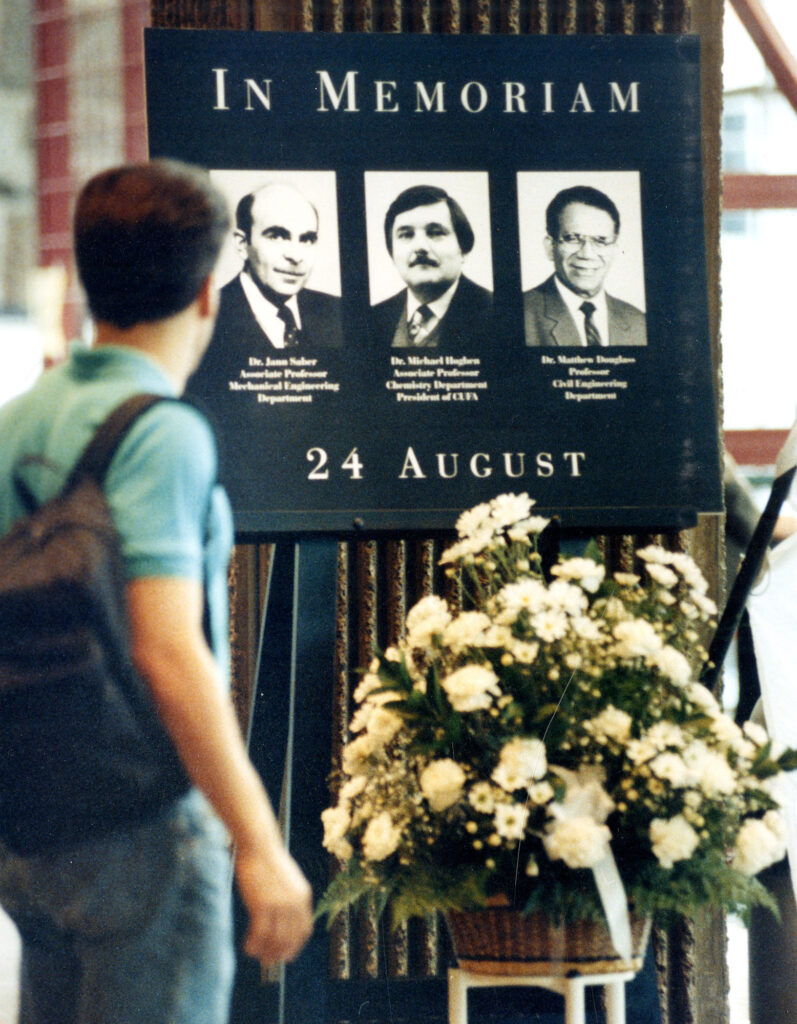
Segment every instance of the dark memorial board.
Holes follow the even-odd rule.
[[[693,36],[589,37],[251,33],[158,29],[145,32],[149,155],[178,158],[206,166],[234,210],[244,195],[257,194],[219,262],[222,303],[216,333],[188,392],[206,407],[219,432],[223,474],[242,535],[449,528],[461,510],[504,491],[529,491],[541,513],[557,514],[565,527],[678,528],[694,524],[697,512],[721,510],[721,490],[707,310],[700,151],[699,44]],[[561,212],[545,213],[554,197],[569,189]],[[280,302],[288,294],[294,323],[287,323]],[[407,318],[420,303],[419,332]],[[594,310],[579,307],[596,290]]]

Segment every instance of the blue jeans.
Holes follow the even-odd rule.
[[[0,848],[0,901],[17,926],[22,940],[20,1024],[226,1024],[234,967],[231,915],[231,867],[225,831],[197,791],[192,791],[171,808],[152,820],[52,855],[20,858]]]

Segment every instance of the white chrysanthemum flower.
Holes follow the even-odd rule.
[[[443,633],[443,645],[455,653],[461,653],[470,647],[480,646],[484,641],[484,635],[491,626],[491,621],[488,615],[479,611],[467,611],[461,613],[448,624]]]
[[[673,605],[677,602],[677,599],[670,591],[662,589],[657,592],[656,595],[657,600],[662,604],[669,607]]]
[[[369,696],[368,702],[378,707],[394,701],[398,701],[402,699],[402,696],[399,692],[391,690],[385,690],[380,692],[374,693]]]
[[[442,679],[441,685],[455,711],[463,713],[489,709],[495,697],[501,696],[498,677],[492,669],[486,666],[472,664],[461,667]]]
[[[547,606],[548,598],[547,588],[538,580],[529,578],[525,578],[519,581],[504,586],[496,596],[496,605],[512,617],[508,621],[513,621],[523,611],[534,614]]]
[[[742,750],[750,750],[743,737],[742,730],[727,714],[721,712],[711,719],[711,731],[720,743],[730,746],[734,751],[742,756],[747,756]]]
[[[403,721],[401,717],[394,712],[382,707],[376,707],[367,724],[367,734],[373,738],[374,742],[382,746],[388,744],[402,727]]]
[[[482,503],[463,512],[457,520],[456,525],[457,534],[461,537],[466,537],[471,535],[475,532],[484,532],[485,525],[491,512],[491,507],[489,503]]]
[[[380,678],[373,672],[368,672],[363,677],[361,681],[355,690],[353,695],[355,702],[362,703],[370,693],[376,689],[380,688],[383,684]]]
[[[764,747],[769,740],[769,737],[765,728],[759,724],[751,721],[746,721],[742,727],[744,735],[759,747]]]
[[[398,847],[401,837],[401,831],[394,823],[388,811],[383,811],[370,821],[363,835],[362,842],[363,853],[366,859],[372,861],[382,861],[391,855]]]
[[[409,612],[406,619],[407,635],[407,644],[413,648],[424,648],[430,646],[434,637],[441,635],[451,620],[451,614],[445,601],[437,595],[430,595],[421,599]]]
[[[708,796],[730,795],[735,791],[737,784],[737,776],[723,754],[710,748],[701,740],[694,740],[683,752],[684,761],[695,779],[695,783]]]
[[[638,739],[633,739],[628,742],[626,749],[626,754],[631,763],[637,765],[644,764],[657,754],[657,748],[646,735]]]
[[[678,686],[684,686],[690,681],[692,674],[691,667],[686,657],[672,646],[666,645],[650,657],[650,662],[666,677]]]
[[[586,816],[556,821],[543,839],[547,854],[552,860],[561,859],[572,869],[591,868],[597,865],[608,852],[611,833],[606,825],[597,823],[593,818]]]
[[[628,572],[614,572],[614,580],[621,586],[626,587],[632,587],[637,585],[640,581],[640,577],[636,574]]]
[[[604,609],[604,616],[607,621],[613,621],[617,622],[629,620],[632,618],[623,601],[616,597],[611,597],[605,600]]]
[[[399,663],[401,660],[401,651],[395,646],[390,645],[385,651],[384,656],[385,660],[395,663]]]
[[[375,705],[367,701],[359,707],[353,714],[349,724],[349,729],[351,733],[355,734],[363,731],[366,727],[371,716],[375,709]]]
[[[658,778],[677,788],[687,788],[695,783],[695,778],[682,757],[677,753],[665,751],[657,755],[650,763],[650,769]]]
[[[545,745],[541,740],[531,737],[516,737],[506,743],[501,750],[498,763],[491,777],[498,785],[509,792],[526,787],[534,780],[543,778],[547,771],[547,757]]]
[[[420,787],[430,806],[434,811],[441,812],[454,804],[461,798],[466,778],[465,771],[457,762],[449,758],[444,758],[429,763],[421,773],[419,780]]]
[[[552,642],[565,636],[568,630],[569,621],[566,613],[553,609],[545,609],[532,616],[530,624],[536,635],[544,642]]]
[[[367,777],[363,775],[359,775],[348,779],[343,785],[340,790],[339,796],[340,802],[344,804],[352,800],[363,792],[367,784]]]
[[[507,534],[511,541],[522,541],[530,535],[540,535],[548,525],[550,520],[541,516],[531,516],[521,521],[516,523],[507,529]]]
[[[658,750],[664,750],[668,748],[672,748],[681,749],[684,745],[686,740],[682,728],[675,723],[666,720],[655,723],[648,731],[646,735],[648,739],[654,746]]]
[[[768,811],[762,819],[746,819],[739,830],[733,852],[732,866],[744,874],[751,876],[783,859],[786,853],[786,829],[781,815],[775,811]]]
[[[695,562],[688,554],[676,552],[671,554],[669,562],[681,575],[687,585],[698,593],[705,594],[708,588],[708,584],[703,574]]]
[[[333,854],[343,860],[348,859],[352,854],[352,848],[346,837],[347,832],[350,826],[350,816],[347,807],[339,805],[325,809],[321,815],[324,832],[322,845]]]
[[[513,840],[518,840],[523,837],[529,814],[528,808],[519,804],[506,804],[502,803],[495,808],[494,825],[496,833],[504,839]]]
[[[534,783],[528,787],[528,793],[529,799],[533,804],[541,806],[549,803],[554,799],[555,793],[552,785],[547,781],[542,781]]]
[[[552,607],[559,609],[574,617],[579,616],[588,608],[588,600],[582,589],[564,580],[557,580],[548,587],[549,600]]]
[[[641,559],[647,563],[653,563],[665,565],[671,562],[672,556],[670,552],[658,545],[650,545],[642,549],[637,550],[636,554]]]
[[[628,713],[609,704],[599,715],[586,722],[584,727],[589,732],[600,742],[604,743],[611,740],[624,744],[630,737],[631,733],[632,719]]]
[[[589,558],[570,558],[552,567],[551,573],[563,580],[577,580],[583,589],[590,593],[596,593],[605,576],[605,567]]]
[[[533,664],[538,656],[539,650],[539,644],[535,642],[530,642],[515,640],[513,639],[508,646],[511,654],[517,662],[527,665]]]
[[[485,781],[480,781],[471,787],[468,793],[468,800],[470,804],[476,811],[486,814],[492,814],[495,808],[496,802],[495,791],[491,785]]]
[[[678,583],[679,579],[678,575],[665,565],[653,562],[646,565],[647,572],[654,581],[664,587],[668,588],[672,588]]]
[[[613,628],[613,635],[617,641],[616,652],[619,657],[631,658],[640,657],[648,657],[659,651],[663,645],[661,637],[647,620],[641,619],[632,619],[615,624]]]
[[[716,615],[718,611],[716,603],[705,595],[696,590],[692,590],[690,597],[693,603],[704,613],[708,615]]]
[[[693,621],[699,618],[699,612],[696,606],[690,601],[683,600],[679,603],[679,607],[683,615],[688,619]]]
[[[486,631],[481,642],[481,646],[492,648],[498,647],[506,649],[512,646],[514,639],[511,629],[508,626],[492,624]]]
[[[584,640],[591,641],[598,641],[603,635],[600,624],[594,620],[586,616],[579,616],[572,620],[571,627],[578,637]]]
[[[685,692],[688,699],[695,704],[708,715],[714,716],[720,713],[720,707],[714,695],[702,684],[695,682],[687,687]]]
[[[376,746],[374,738],[364,733],[346,745],[342,752],[342,769],[348,775],[353,776],[361,774],[366,770],[366,760],[375,752]]]
[[[575,771],[552,765],[550,770],[566,782],[565,799],[551,805],[549,811],[552,817],[558,820],[587,817],[602,824],[615,808],[615,804],[608,792],[604,789],[605,774],[602,768],[592,765],[583,765]]]
[[[681,813],[670,819],[655,818],[651,821],[649,832],[653,852],[662,867],[666,869],[672,868],[676,862],[689,858],[699,844],[699,837],[694,829]]]
[[[490,521],[495,525],[496,529],[500,530],[512,524],[520,522],[528,517],[532,507],[535,503],[527,493],[515,494],[500,494],[491,501]]]

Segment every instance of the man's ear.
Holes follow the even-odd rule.
[[[212,271],[203,281],[197,296],[198,310],[202,317],[215,319],[218,310],[219,300],[219,290],[217,286],[214,273]]]
[[[553,261],[553,242],[552,238],[548,235],[546,235],[543,240],[543,248],[546,256],[549,261]]]
[[[248,250],[249,240],[246,233],[238,228],[233,231],[233,239],[236,251],[238,255],[245,264],[248,258]]]

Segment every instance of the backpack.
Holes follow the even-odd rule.
[[[105,473],[122,438],[138,416],[160,400],[160,395],[135,395],[117,407],[96,431],[58,495],[35,509],[35,501],[17,474],[14,483],[29,512],[0,540],[0,842],[23,856],[55,851],[154,815],[189,789],[189,781],[146,687],[131,660],[125,593],[126,582],[119,540],[102,487]]]

